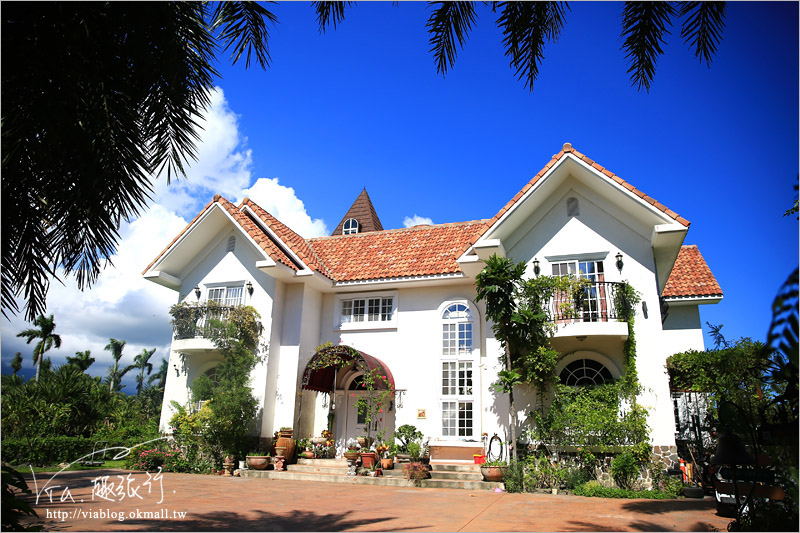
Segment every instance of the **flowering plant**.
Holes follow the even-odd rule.
[[[348,439],[346,445],[348,449],[352,451],[356,451],[360,450],[360,446],[358,443],[357,439],[353,438],[349,438],[351,439]]]

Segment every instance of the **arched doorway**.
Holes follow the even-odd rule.
[[[304,371],[301,388],[326,395],[321,405],[328,411],[329,429],[333,432],[338,455],[344,451],[348,439],[355,438],[369,433],[373,438],[382,431],[386,439],[394,432],[395,404],[395,384],[393,376],[387,365],[375,357],[348,346],[339,345],[322,347],[310,360]],[[370,407],[359,412],[358,402]]]

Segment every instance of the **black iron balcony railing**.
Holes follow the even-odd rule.
[[[626,320],[631,308],[625,296],[622,283],[612,282],[594,281],[571,294],[566,292],[557,293],[551,300],[549,307],[550,319],[558,324],[584,322],[599,322],[622,321]]]
[[[188,306],[181,309],[179,314],[173,314],[174,337],[176,340],[196,338],[211,338],[214,327],[214,321],[223,321],[227,320],[233,307],[229,306],[213,305],[201,305],[197,306]]]

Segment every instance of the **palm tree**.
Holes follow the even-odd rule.
[[[84,372],[95,362],[95,358],[90,356],[90,350],[86,350],[82,352],[75,352],[76,356],[67,356],[66,359],[68,364],[71,364],[77,367]]]
[[[149,360],[157,349],[155,348],[151,350],[143,349],[142,352],[134,357],[134,364],[129,366],[126,371],[133,369],[139,369],[140,373],[136,377],[137,387],[137,395],[141,394],[144,383],[144,374],[146,369],[148,377],[152,373],[153,367]]]
[[[35,339],[40,339],[34,348],[33,355],[33,360],[36,367],[36,371],[35,380],[38,381],[40,372],[41,360],[45,352],[46,352],[54,346],[58,349],[61,345],[61,337],[57,334],[53,333],[56,326],[54,322],[52,314],[47,318],[40,314],[33,323],[38,329],[31,328],[18,333],[16,337],[27,337],[27,344],[29,344]]]
[[[16,352],[10,364],[11,368],[12,368],[13,372],[12,376],[16,376],[17,372],[22,369],[22,357],[20,352]]]
[[[623,48],[630,63],[629,73],[632,85],[649,90],[654,75],[657,57],[664,52],[661,47],[674,17],[683,18],[681,37],[697,57],[709,64],[721,40],[726,10],[726,2],[705,2],[691,1],[675,6],[673,2],[625,2],[622,23]],[[544,47],[547,42],[557,42],[565,22],[566,11],[570,10],[568,2],[496,2],[489,2],[492,13],[501,12],[495,23],[503,34],[505,53],[517,75],[531,92],[544,56]],[[426,25],[431,36],[429,41],[437,66],[437,71],[443,75],[454,65],[458,50],[463,47],[477,18],[477,1],[436,1],[429,3],[432,13]],[[317,12],[321,32],[331,23],[335,26],[344,19],[344,8],[352,2],[320,1],[312,3]]]
[[[217,72],[213,65],[219,53],[230,51],[234,65],[244,54],[248,68],[252,54],[263,69],[269,65],[268,24],[277,21],[272,13],[257,2],[154,2],[146,8],[123,2],[48,3],[37,6],[21,2],[2,8],[2,47],[16,52],[3,57],[2,90],[3,199],[15,208],[2,210],[2,315],[19,312],[15,297],[23,294],[28,320],[44,311],[50,278],[61,268],[66,276],[74,275],[81,290],[94,284],[106,260],[115,253],[120,221],[134,218],[146,207],[153,179],[165,173],[167,178],[185,175],[184,163],[196,158],[197,120],[208,107]]]
[[[148,378],[148,384],[154,383],[152,382],[157,380],[157,388],[162,389],[166,386],[165,385],[168,369],[168,363],[167,359],[162,357],[158,370]]]
[[[120,385],[122,379],[127,372],[133,368],[132,366],[125,367],[124,369],[120,368],[119,362],[123,355],[122,353],[127,341],[110,338],[110,342],[106,345],[104,349],[110,351],[114,360],[113,365],[108,370],[109,391],[113,392],[117,391],[121,388]]]

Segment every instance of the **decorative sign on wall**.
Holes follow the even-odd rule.
[[[417,418],[420,419],[426,419],[426,410],[424,409],[417,409]]]

